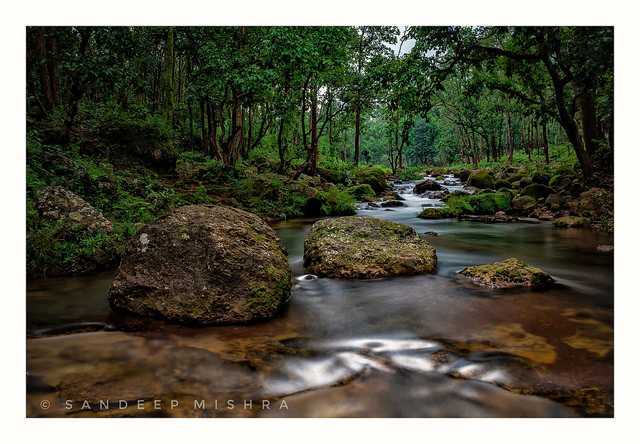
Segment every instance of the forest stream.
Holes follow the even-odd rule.
[[[435,274],[368,280],[342,280],[306,275],[303,266],[303,241],[314,220],[296,220],[280,223],[275,227],[287,249],[295,281],[290,302],[279,318],[249,325],[190,327],[159,321],[124,320],[110,311],[106,296],[115,272],[29,282],[27,296],[27,416],[256,416],[315,417],[530,417],[609,416],[613,414],[613,253],[598,252],[597,245],[612,243],[608,236],[586,229],[555,230],[550,222],[489,224],[451,219],[425,220],[416,217],[423,207],[441,205],[440,201],[420,197],[412,193],[414,181],[393,184],[406,206],[393,208],[375,208],[362,203],[357,213],[407,224],[427,235],[437,251],[438,267]],[[491,262],[515,256],[550,273],[557,283],[547,291],[483,289],[458,278],[457,271],[466,266]],[[450,190],[463,187],[451,176],[439,181]]]

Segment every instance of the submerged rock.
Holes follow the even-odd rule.
[[[493,288],[505,288],[526,287],[538,289],[543,289],[549,286],[553,283],[552,277],[540,269],[526,264],[518,259],[513,258],[509,258],[504,261],[468,267],[460,271],[460,274],[471,279],[475,284]]]
[[[438,191],[442,190],[442,186],[438,183],[432,180],[427,179],[423,181],[416,184],[413,190],[414,194],[422,194],[428,191]]]
[[[112,223],[103,216],[101,212],[96,209],[78,195],[60,186],[50,186],[43,189],[38,193],[37,208],[42,216],[49,219],[60,221],[71,228],[79,228],[87,230],[91,232],[112,232]]]
[[[305,240],[304,249],[304,264],[310,272],[317,275],[341,278],[375,278],[398,275],[407,275],[434,272],[437,262],[436,251],[426,239],[417,234],[413,227],[369,217],[351,216],[318,221],[314,224]]]
[[[122,309],[139,315],[158,317],[176,321],[207,324],[245,322],[273,317],[290,297],[291,276],[286,255],[275,232],[256,215],[230,207],[202,205],[180,207],[164,218],[143,228],[140,233],[129,242],[117,275],[109,292],[109,302],[114,309]]]
[[[380,207],[386,208],[391,207],[402,207],[406,205],[400,200],[392,199],[394,200],[390,200],[384,201],[380,203]]]
[[[584,227],[589,224],[587,219],[583,217],[575,216],[563,216],[553,221],[553,226],[560,228],[575,228]]]

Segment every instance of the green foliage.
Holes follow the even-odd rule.
[[[425,174],[424,167],[421,165],[412,165],[414,166],[409,166],[398,172],[398,179],[405,181],[412,180],[419,180],[423,178]]]

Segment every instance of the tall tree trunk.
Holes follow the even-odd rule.
[[[279,171],[282,175],[285,171],[286,163],[286,146],[284,142],[284,136],[283,138],[285,118],[281,117],[279,123],[277,141],[278,145],[279,165]]]
[[[318,91],[316,87],[313,87],[312,94],[310,100],[311,109],[310,114],[310,147],[308,165],[308,174],[314,177],[317,173],[317,167],[319,154],[318,139],[319,137],[317,131],[317,113]]]
[[[354,141],[354,164],[357,166],[359,162],[360,152],[360,143],[361,121],[361,115],[360,104],[357,102],[355,112],[355,118]]]

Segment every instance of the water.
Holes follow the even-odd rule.
[[[255,325],[194,328],[158,322],[124,333],[104,300],[113,274],[31,283],[28,293],[28,370],[28,413],[34,416],[88,415],[233,416],[475,416],[563,416],[612,414],[613,364],[613,254],[597,252],[596,247],[612,240],[586,230],[557,230],[549,224],[487,224],[449,220],[420,220],[416,216],[424,205],[441,205],[441,201],[412,195],[413,182],[394,185],[407,206],[391,209],[360,209],[359,214],[411,224],[419,232],[436,232],[430,238],[439,253],[436,274],[362,281],[307,277],[302,264],[304,235],[313,221],[300,220],[280,224],[276,229],[287,248],[295,279],[291,304],[279,318]],[[459,278],[455,272],[465,266],[514,256],[551,272],[559,285],[545,292],[480,289]],[[70,411],[62,408],[63,400],[162,399],[161,409],[81,410],[78,401]],[[206,409],[193,409],[194,399],[207,399]],[[49,399],[54,407],[43,411],[39,402]],[[447,176],[450,189],[463,189]],[[229,398],[237,401],[233,409],[224,407]],[[179,400],[179,407],[170,408],[170,399]],[[288,408],[274,408],[284,399]],[[272,403],[273,408],[264,408],[262,400]],[[253,400],[248,408],[243,402]]]

